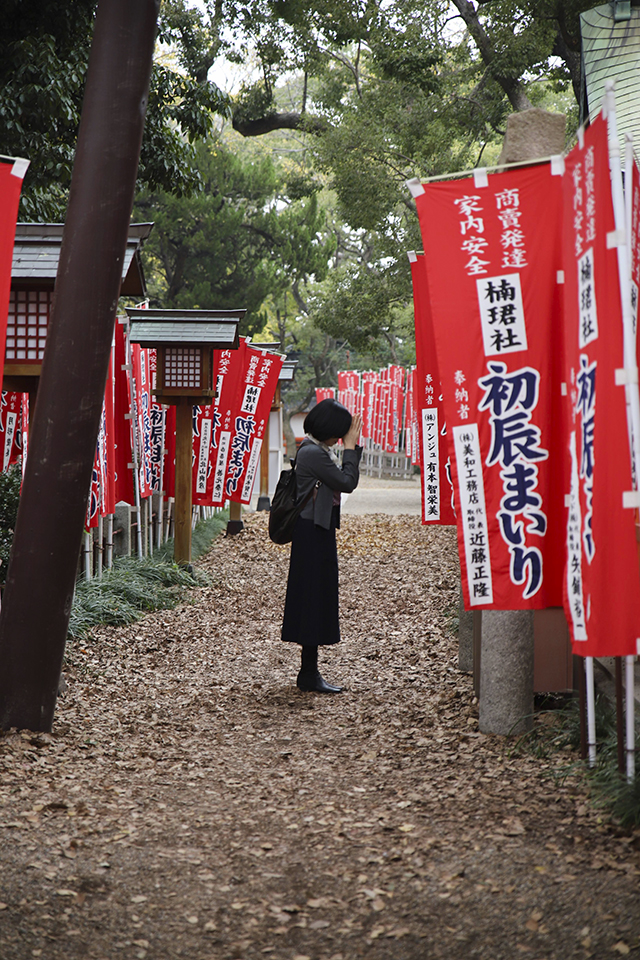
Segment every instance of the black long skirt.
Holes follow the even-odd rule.
[[[330,530],[316,526],[312,520],[298,519],[293,535],[281,640],[308,646],[331,645],[340,642],[338,603],[338,567],[335,530],[338,511],[336,507],[333,512]]]

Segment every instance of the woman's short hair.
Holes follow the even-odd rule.
[[[329,398],[321,401],[307,414],[304,423],[305,433],[311,434],[316,440],[323,442],[332,438],[343,438],[350,429],[352,421],[352,415],[344,405],[333,399]]]

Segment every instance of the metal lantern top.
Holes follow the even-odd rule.
[[[127,309],[127,313],[131,321],[130,340],[140,346],[157,349],[157,360],[155,396],[161,403],[197,403],[203,400],[210,401],[215,395],[213,380],[213,349],[238,349],[238,325],[245,313],[245,309],[229,310],[161,310],[137,308]]]
[[[229,310],[130,309],[126,310],[131,322],[130,340],[145,347],[183,346],[219,349],[238,349],[238,324],[245,314],[245,309]]]

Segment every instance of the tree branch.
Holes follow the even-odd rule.
[[[496,53],[487,34],[478,17],[477,10],[469,0],[451,0],[458,10],[470,33],[486,66],[491,67],[496,58]],[[533,106],[526,94],[519,78],[502,75],[492,70],[492,75],[498,84],[502,87],[514,110],[521,111],[529,109]]]
[[[308,315],[309,313],[309,309],[307,304],[300,292],[298,279],[292,285],[291,290],[294,300],[298,308],[303,314]]]
[[[279,129],[302,130],[312,133],[321,133],[329,129],[329,124],[321,118],[312,117],[305,113],[286,112],[284,113],[272,113],[266,116],[254,119],[246,119],[234,116],[232,122],[234,129],[244,137],[259,136]]]
[[[562,59],[566,65],[570,73],[573,91],[577,102],[580,103],[581,91],[581,54],[579,49],[576,51],[571,49],[566,41],[562,32],[559,32],[555,40],[552,53]]]

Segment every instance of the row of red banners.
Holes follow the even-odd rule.
[[[402,433],[407,427],[404,412],[409,404],[413,384],[411,373],[398,365],[391,365],[379,371],[338,371],[338,388],[316,388],[316,402],[329,398],[335,398],[354,414],[362,416],[362,439],[369,439],[387,453],[398,453],[403,447]]]
[[[93,471],[87,514],[87,527],[97,526],[99,516],[113,514],[117,502],[123,501],[133,505],[136,501],[135,481],[140,499],[162,492],[167,498],[175,495],[175,407],[159,405],[154,398],[156,352],[127,342],[127,320],[117,323]],[[283,356],[251,347],[247,339],[241,338],[238,350],[214,351],[214,377],[218,388],[215,403],[193,407],[193,501],[194,505],[221,506],[228,500],[249,504],[259,469],[261,449],[283,361]],[[28,405],[27,395],[3,392],[0,419],[0,448],[3,452],[3,470],[23,456],[27,433]]]
[[[473,178],[414,186],[425,255],[411,255],[416,327],[417,367],[416,402],[421,422],[421,467],[430,476],[439,508],[431,522],[456,522],[466,608],[509,610],[565,605],[575,651],[586,656],[636,654],[640,635],[640,592],[634,487],[625,401],[622,308],[617,245],[625,241],[615,223],[610,178],[607,121],[599,116],[566,158],[490,175],[478,170]],[[634,168],[632,271],[636,301],[639,270],[640,181]],[[450,511],[451,483],[454,490],[455,514]]]
[[[378,372],[343,371],[338,373],[338,388],[316,388],[316,402],[329,397],[340,400],[352,413],[359,413],[363,419],[362,438],[369,439],[387,453],[404,452],[413,465],[420,465],[421,479],[422,523],[454,524],[453,489],[447,450],[446,431],[438,378],[432,325],[416,322],[416,351],[418,365],[405,370],[399,366],[391,366]],[[429,310],[428,296],[420,301],[427,284],[414,283],[414,300],[417,312]],[[423,257],[415,269],[423,272]]]
[[[87,525],[96,526],[99,516],[112,514],[118,501],[133,503],[156,492],[173,497],[175,481],[175,407],[160,406],[154,399],[156,352],[127,342],[127,319],[116,324],[88,505]],[[214,352],[214,379],[217,397],[212,404],[193,407],[193,503],[199,505],[220,506],[228,500],[249,504],[259,467],[263,440],[284,357],[251,347],[243,337],[237,350]],[[12,270],[12,259],[21,186],[29,161],[0,157],[0,345],[4,348]],[[3,471],[19,458],[26,462],[28,429],[28,396],[4,391],[0,406],[0,447]],[[5,350],[0,349],[0,381]]]

